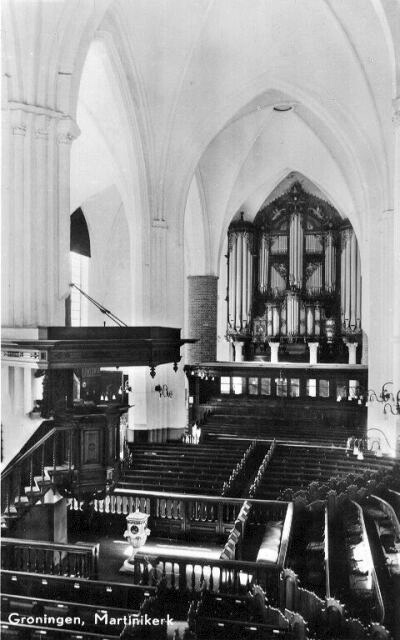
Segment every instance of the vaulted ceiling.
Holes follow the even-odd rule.
[[[5,62],[8,101],[31,103],[77,117],[82,130],[82,140],[73,181],[77,206],[96,189],[96,181],[118,183],[123,198],[132,199],[124,208],[144,220],[165,219],[175,236],[183,240],[186,204],[186,243],[204,247],[207,270],[217,272],[227,225],[240,207],[252,218],[265,199],[291,171],[305,175],[344,216],[350,218],[361,241],[377,212],[393,207],[393,158],[392,99],[400,94],[400,10],[397,0],[230,0],[96,0],[92,2],[23,0],[5,4],[5,27],[8,55]],[[89,155],[100,153],[87,138],[98,134],[104,162],[94,167]],[[293,107],[288,112],[274,111],[279,104]],[[97,94],[93,86],[93,77],[98,79]]]

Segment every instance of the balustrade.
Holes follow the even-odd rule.
[[[58,471],[71,477],[76,461],[76,435],[70,427],[59,426],[55,427],[50,422],[46,422],[38,429],[44,432],[38,434],[36,442],[13,460],[3,472],[1,477],[3,486],[1,507],[3,515],[11,517],[17,514],[18,509],[22,509],[36,501],[55,484],[55,475]]]
[[[2,554],[2,569],[53,575],[89,578],[96,578],[98,574],[98,556],[99,548],[97,544],[91,545],[85,544],[73,545],[9,538],[2,538],[1,542]]]
[[[183,559],[180,555],[170,556],[160,555],[153,557],[138,553],[133,561],[134,567],[133,576],[134,584],[152,587],[156,585],[159,579],[164,578],[168,587],[183,592],[190,592],[195,599],[206,587],[211,593],[228,593],[233,594],[247,593],[252,584],[259,584],[267,594],[269,601],[274,605],[279,605],[279,592],[278,588],[280,568],[274,564],[224,560],[193,559],[189,558]]]
[[[162,531],[174,524],[173,529],[176,533],[204,533],[208,531],[213,534],[222,535],[229,531],[237,519],[243,504],[244,499],[169,493],[123,488],[116,487],[113,493],[101,500],[95,500],[94,507],[97,512],[111,515],[124,516],[133,511],[137,510],[150,515],[151,521],[150,527]],[[289,517],[288,503],[277,501],[249,500],[253,507],[251,518],[253,522],[264,524],[272,519],[280,520]],[[80,505],[78,501],[71,499],[70,506],[71,511],[79,511]]]

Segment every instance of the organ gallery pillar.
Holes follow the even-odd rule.
[[[356,237],[353,229],[348,228],[341,231],[341,314],[342,330],[350,333],[360,332],[361,328],[361,269],[359,251]]]
[[[200,275],[198,276],[188,276],[188,298],[189,302],[188,319],[188,329],[189,337],[197,339],[197,342],[188,346],[188,363],[205,362],[216,361],[217,337],[217,289],[218,277],[211,275]]]
[[[254,250],[254,233],[252,225],[244,221],[244,216],[242,212],[240,220],[231,224],[228,234],[228,327],[227,335],[235,342],[235,349],[238,342],[245,342],[251,329],[251,317],[253,293],[253,272]]]
[[[325,292],[331,293],[335,291],[336,287],[336,248],[334,235],[331,230],[327,232],[325,239]]]

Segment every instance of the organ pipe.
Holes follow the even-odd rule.
[[[306,327],[307,335],[311,337],[314,333],[314,307],[311,305],[307,305],[306,310]]]
[[[357,275],[356,280],[357,284],[356,303],[356,328],[359,332],[361,329],[361,289],[362,285],[361,276],[361,266],[359,249],[357,244],[356,252],[357,258],[356,263]]]
[[[317,337],[321,334],[320,333],[321,313],[319,304],[318,303],[315,305],[314,316],[314,333]]]
[[[273,308],[271,304],[267,304],[267,320],[266,329],[267,337],[271,337],[273,334]]]
[[[267,234],[263,232],[260,240],[259,259],[258,282],[258,288],[261,293],[265,293],[268,289],[268,282],[269,260],[269,238]]]
[[[356,239],[354,231],[351,236],[350,259],[350,323],[350,327],[355,329],[356,325],[356,303],[357,285],[356,281],[357,277],[357,246]]]
[[[330,293],[335,291],[336,279],[336,249],[335,245],[332,231],[329,231],[326,236],[325,249],[325,290]]]
[[[299,332],[299,298],[297,294],[289,294],[287,297],[287,336],[296,336]]]
[[[301,218],[300,213],[296,212],[292,214],[290,221],[289,242],[289,284],[298,288],[302,288],[303,278],[303,230],[301,222]]]
[[[249,326],[251,318],[252,297],[253,291],[253,235],[252,231],[248,229],[248,225],[241,220],[243,228],[234,229],[229,231],[228,252],[228,266],[229,270],[228,289],[228,329],[235,333],[239,333],[246,332]]]
[[[279,307],[275,304],[272,308],[273,322],[273,336],[278,336],[280,332],[280,320]]]
[[[361,277],[359,252],[357,240],[353,229],[346,229],[341,232],[341,307],[342,329],[353,331],[361,329]]]

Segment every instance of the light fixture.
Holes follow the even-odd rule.
[[[388,408],[392,414],[393,415],[400,415],[400,390],[399,390],[396,395],[396,400],[394,400],[394,398],[392,394],[391,394],[393,398],[393,403],[387,402],[385,403],[384,408],[384,414],[386,414]]]
[[[125,394],[131,392],[132,390],[131,385],[130,387],[129,383],[127,379],[124,384],[119,387],[118,394],[119,395]]]
[[[383,411],[385,415],[389,415],[389,411],[392,415],[400,415],[400,390],[398,390],[395,397],[393,393],[387,390],[387,385],[392,385],[394,382],[388,381],[382,385],[382,388],[379,397],[374,390],[368,390],[368,395],[369,401],[376,401],[384,405]]]
[[[168,387],[165,383],[164,385],[156,385],[155,387],[155,391],[159,393],[159,397],[165,397],[172,398],[173,396],[173,392],[171,391],[169,391]]]
[[[369,401],[374,401],[374,400],[380,403],[387,403],[391,398],[394,400],[393,394],[386,389],[387,384],[388,385],[392,384],[394,383],[390,381],[383,383],[379,397],[377,394],[374,390],[368,390],[369,397]],[[396,395],[399,395],[400,391],[399,393]]]
[[[292,110],[294,105],[286,103],[281,103],[283,104],[278,104],[273,107],[273,110],[277,112],[287,112]]]

